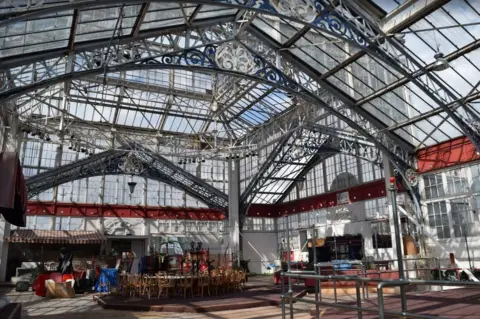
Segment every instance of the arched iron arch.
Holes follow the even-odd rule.
[[[204,5],[211,5],[220,6],[228,8],[236,8],[273,16],[280,17],[286,20],[298,23],[347,41],[360,48],[365,48],[368,44],[368,38],[374,38],[376,35],[363,18],[352,13],[348,6],[343,5],[342,8],[350,13],[348,17],[343,13],[339,13],[335,7],[329,1],[323,0],[307,0],[303,6],[299,3],[289,6],[285,8],[277,3],[280,1],[264,0],[177,0],[173,1],[163,0],[148,0],[144,1],[134,0],[84,0],[43,8],[37,7],[35,11],[15,15],[0,22],[0,27],[13,23],[61,11],[77,9],[85,9],[112,4],[134,4],[163,2],[190,3]],[[302,6],[301,10],[297,9]]]
[[[287,92],[293,94],[307,102],[319,106],[338,118],[367,138],[381,150],[386,153],[397,168],[402,172],[412,167],[411,160],[411,154],[406,150],[399,148],[394,142],[383,144],[385,137],[381,141],[374,136],[358,123],[328,104],[322,100],[322,92],[313,92],[299,84],[273,65],[261,57],[254,55],[250,52],[254,65],[249,72],[240,72],[232,69],[222,68],[216,60],[216,46],[208,45],[200,48],[191,49],[163,55],[150,60],[145,60],[140,64],[133,64],[129,63],[110,67],[68,73],[56,77],[19,88],[14,88],[0,93],[0,101],[4,101],[40,88],[70,80],[79,79],[92,75],[100,74],[105,72],[112,73],[131,70],[154,69],[182,69],[192,71],[199,71],[211,73],[221,73],[244,78],[274,86]]]
[[[207,5],[214,5],[237,8],[280,17],[289,21],[293,21],[321,32],[325,32],[335,37],[343,39],[364,50],[370,54],[382,60],[417,86],[447,113],[480,152],[480,133],[444,103],[439,91],[442,91],[455,101],[457,97],[443,82],[426,71],[425,76],[440,88],[433,93],[427,84],[412,75],[407,63],[402,63],[394,51],[398,51],[409,62],[417,68],[424,71],[424,66],[416,60],[400,42],[390,37],[369,17],[351,0],[344,1],[338,4],[327,0],[308,0],[301,4],[297,3],[281,6],[280,1],[270,0],[176,0],[175,2],[182,3],[186,2]],[[44,8],[37,7],[35,11],[22,14],[17,14],[0,22],[1,26],[58,11],[93,7],[99,5],[118,4],[117,0],[86,0]],[[151,0],[147,1],[125,0],[120,3],[129,4],[134,4],[146,2],[172,2],[165,0]],[[464,106],[471,116],[478,117],[470,111],[464,101],[458,101],[459,105]]]
[[[72,181],[88,177],[107,175],[131,175],[132,171],[126,171],[122,168],[122,164],[126,161],[129,155],[133,156],[140,169],[135,172],[135,175],[143,176],[152,179],[160,181],[182,190],[191,196],[200,200],[210,207],[221,210],[226,212],[228,205],[228,196],[199,178],[187,172],[169,161],[160,155],[144,151],[112,150],[108,150],[84,159],[46,171],[27,179],[26,182],[29,199],[34,196],[53,187]]]
[[[373,164],[383,168],[383,163],[381,159],[381,153],[379,155],[380,157],[375,156],[368,156],[362,155],[356,152],[349,152],[343,149],[327,146],[323,151],[316,154],[299,174],[297,178],[302,179],[317,165],[321,163],[331,156],[338,154],[342,154],[365,160]],[[296,184],[291,184],[285,191],[285,192],[276,202],[277,205],[282,202],[294,188]]]
[[[149,59],[141,59],[141,64],[127,63],[126,64],[69,73],[19,88],[14,88],[0,93],[0,102],[8,99],[42,87],[105,72],[110,73],[132,70],[153,69],[181,69],[191,71],[198,71],[210,73],[220,73],[248,79],[276,87],[296,96],[301,100],[323,108],[355,130],[376,146],[380,152],[386,155],[402,177],[408,182],[406,172],[412,170],[412,155],[409,151],[402,148],[382,134],[373,134],[354,120],[334,107],[326,103],[322,98],[323,91],[313,91],[298,83],[262,57],[255,55],[250,48],[245,47],[251,56],[253,67],[248,71],[241,72],[234,69],[233,64],[229,68],[218,63],[216,56],[217,45],[207,45],[198,48],[185,50],[169,53]],[[228,45],[244,45],[231,41],[224,41]]]
[[[342,130],[336,130],[322,125],[312,124],[308,124],[303,128],[283,135],[274,149],[269,152],[267,160],[260,168],[245,189],[241,196],[240,201],[243,207],[247,207],[261,189],[269,186],[269,178],[284,170],[289,165],[305,165],[295,179],[301,179],[312,168],[320,162],[333,155],[340,153],[360,158],[378,165],[382,164],[382,156],[380,150],[372,143],[366,139],[355,135],[350,132]],[[307,157],[311,157],[306,164],[302,164],[299,160]],[[291,181],[291,177],[285,180]],[[280,198],[285,197],[284,193]]]

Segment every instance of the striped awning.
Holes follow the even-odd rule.
[[[55,230],[41,230],[21,229],[12,231],[10,236],[4,238],[6,241],[14,243],[26,243],[49,244],[100,244],[106,242],[105,238],[101,233],[93,231],[77,231]]]

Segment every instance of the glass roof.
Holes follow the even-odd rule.
[[[167,135],[214,139],[226,145],[241,145],[250,135],[271,125],[278,118],[305,106],[290,92],[270,79],[263,81],[228,73],[186,68],[144,67],[157,57],[189,48],[201,49],[207,45],[217,45],[233,39],[249,46],[254,52],[292,78],[304,89],[313,94],[323,94],[322,99],[335,111],[349,109],[360,116],[358,122],[367,121],[368,132],[374,135],[381,133],[393,140],[414,150],[439,143],[465,134],[465,127],[445,112],[448,107],[465,123],[480,116],[478,104],[480,71],[480,2],[470,0],[453,0],[443,4],[413,5],[413,1],[393,0],[374,0],[361,2],[365,13],[370,13],[386,37],[398,39],[396,48],[387,42],[381,44],[395,63],[372,50],[368,50],[344,38],[289,18],[285,15],[272,16],[263,11],[253,13],[220,1],[210,4],[175,2],[128,3],[102,4],[102,0],[81,7],[66,0],[22,1],[0,1],[0,69],[8,81],[2,83],[2,92],[16,91],[16,111],[21,120],[46,125],[54,129],[61,121],[83,123],[102,131],[133,129],[148,136]],[[282,181],[281,185],[263,186],[262,200],[267,202],[288,188],[290,182]],[[312,157],[302,157],[302,163],[280,170],[273,175],[295,178]],[[342,121],[325,111],[319,118],[308,118],[333,127]],[[433,69],[436,53],[442,53],[451,67],[441,72]],[[347,4],[340,3],[335,9],[345,16],[352,16]],[[42,14],[31,13],[44,8],[51,9],[61,5],[61,10],[49,10]],[[110,63],[117,67],[102,71],[99,67]],[[142,67],[129,67],[138,61]],[[30,14],[27,19],[21,19],[23,13]],[[47,84],[36,87],[39,82]]]

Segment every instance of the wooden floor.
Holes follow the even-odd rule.
[[[55,319],[152,319],[156,318],[187,319],[272,319],[281,318],[281,307],[269,305],[260,307],[241,309],[228,309],[220,311],[201,313],[144,312],[128,310],[105,310],[93,301],[92,295],[78,295],[73,299],[50,299],[35,296],[32,292],[24,293],[17,293],[11,290],[0,291],[0,295],[6,294],[11,302],[22,302],[22,318]],[[407,300],[408,311],[446,318],[459,319],[475,319],[480,318],[480,291],[468,289],[456,289],[443,292],[436,292],[417,294],[409,292]],[[357,312],[342,312],[330,307],[322,307],[321,312],[321,319],[357,319]],[[294,319],[312,319],[312,305],[304,303],[294,303]],[[385,302],[387,309],[400,311],[400,298],[396,296],[387,296]],[[371,295],[371,299],[364,301],[362,306],[376,308],[377,304],[375,296]],[[339,296],[339,301],[348,304],[353,304],[355,299],[351,296]],[[365,313],[362,318],[367,319],[379,318],[377,313],[371,314]],[[313,295],[309,294],[303,298],[313,300]],[[225,302],[223,298],[218,298],[215,302],[220,303]],[[255,299],[261,295],[250,295]]]
[[[476,319],[480,318],[480,291],[471,289],[456,289],[452,290],[447,290],[443,292],[430,292],[418,294],[412,293],[407,293],[407,312],[411,313],[428,315],[437,317],[456,319]],[[357,312],[351,310],[347,312],[333,308],[327,307],[322,310],[322,318],[331,319],[358,319]],[[389,296],[385,298],[385,310],[401,311],[401,301],[399,296]],[[362,302],[362,307],[378,309],[378,301],[375,297]],[[368,313],[364,312],[363,319],[369,319],[378,318],[378,313]],[[398,316],[386,316],[386,318],[398,318]],[[346,304],[355,305],[355,302],[346,302]],[[311,315],[315,314],[312,310]]]
[[[106,296],[96,298],[99,304],[105,309],[140,311],[173,312],[202,313],[223,311],[228,310],[247,309],[259,307],[276,306],[280,306],[281,287],[271,285],[269,286],[252,287],[248,290],[233,292],[218,296],[191,297],[183,298],[184,297],[154,298],[149,299],[138,297]],[[302,297],[305,293],[305,289],[300,286],[293,289],[295,297]]]

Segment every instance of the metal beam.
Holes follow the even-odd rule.
[[[39,174],[27,179],[26,183],[28,191],[28,197],[31,198],[44,191],[61,184],[84,178],[109,174],[132,175],[131,170],[124,170],[122,164],[126,161],[130,154],[133,154],[134,159],[137,171],[132,174],[147,177],[160,181],[182,190],[213,208],[219,209],[224,211],[228,205],[228,196],[199,178],[187,172],[169,161],[163,157],[137,145],[134,145],[135,151],[121,150],[108,150],[75,162],[52,169]]]
[[[307,164],[297,176],[299,177],[297,178],[303,178],[304,181],[306,179],[304,178],[307,174],[309,172],[316,166],[327,159],[328,158],[336,154],[334,153],[332,154],[317,154],[313,157],[311,158]],[[296,183],[291,183],[280,198],[277,200],[275,204],[278,204],[283,202],[283,201],[297,185]]]
[[[377,91],[372,94],[357,100],[356,106],[359,106],[365,104],[398,88],[409,83],[411,78],[416,79],[424,75],[429,72],[432,72],[435,66],[435,61],[424,68],[418,70],[410,75],[410,77],[404,77],[387,85],[381,89]],[[480,40],[477,40],[449,54],[444,57],[448,62],[452,62],[457,59],[474,50],[480,48]]]
[[[71,50],[78,52],[92,51],[93,50],[107,47],[111,39],[107,38],[106,39],[94,40],[86,42],[75,43],[71,49],[63,48],[48,50],[25,54],[20,54],[0,59],[0,70],[4,70],[30,64],[33,62],[47,60],[57,58],[66,55]],[[122,45],[140,41],[146,39],[158,37],[163,35],[174,34],[185,32],[191,29],[201,29],[235,21],[235,15],[229,15],[231,16],[208,18],[194,21],[190,27],[185,24],[139,31],[138,36],[134,37],[128,35],[117,37],[114,42],[118,45]]]
[[[138,15],[135,21],[130,34],[133,37],[137,37],[140,31],[142,24],[147,13],[149,9],[150,5],[150,3],[148,2],[144,2],[141,7]]]
[[[30,85],[0,93],[0,98],[8,99],[45,86],[50,85],[74,78],[79,78],[105,72],[120,72],[130,70],[153,69],[187,69],[191,71],[213,72],[237,76],[278,87],[285,91],[295,95],[304,103],[313,103],[328,111],[369,139],[380,149],[388,154],[392,161],[404,167],[412,167],[408,164],[410,156],[407,150],[403,149],[396,143],[386,138],[383,133],[377,131],[372,133],[373,129],[359,125],[358,121],[352,119],[351,114],[342,112],[326,102],[322,91],[311,91],[310,83],[305,84],[307,88],[296,82],[250,48],[246,47],[252,54],[251,58],[257,63],[259,68],[268,72],[252,70],[252,74],[239,72],[235,70],[223,68],[210,58],[216,48],[214,44],[206,46],[202,46],[201,50],[197,48],[191,48],[188,52],[195,52],[194,59],[186,61],[187,54],[183,51],[173,52],[140,61],[136,64],[129,63],[82,71],[78,71],[73,74],[63,75]],[[209,56],[209,64],[205,66],[204,60],[196,58],[199,54]],[[229,40],[221,40],[221,43],[225,43]],[[272,76],[273,72],[277,76]]]
[[[383,44],[377,41],[373,41],[366,37],[365,40],[368,44],[368,50],[370,54],[379,58],[390,66],[406,77],[442,108],[457,125],[460,129],[472,142],[478,151],[480,151],[480,133],[476,129],[465,122],[460,115],[448,108],[439,96],[438,91],[442,91],[452,99],[457,98],[444,83],[443,81],[426,72],[426,77],[439,88],[434,92],[424,83],[413,77],[398,60],[398,57],[391,57],[391,49],[386,49]],[[375,24],[371,23],[369,26],[372,31],[384,37],[389,44],[404,58],[416,68],[425,70],[423,66],[400,44],[394,39],[387,38],[384,32]],[[362,17],[362,13],[357,10],[355,4],[352,0],[346,0],[346,4],[350,6],[355,13]],[[354,29],[359,28],[351,22],[344,19],[344,22]],[[467,109],[468,107],[462,102],[458,102]]]
[[[252,101],[245,107],[243,107],[241,111],[236,114],[230,119],[229,123],[233,121],[238,118],[247,111],[249,110],[273,92],[274,92],[276,88],[274,86],[266,91],[261,95],[256,98]],[[268,115],[272,116],[271,114]]]
[[[330,83],[322,78],[320,73],[305,62],[300,60],[290,52],[283,50],[285,51],[279,51],[281,56],[292,65],[306,74],[312,79],[320,84],[321,87],[332,94],[337,99],[343,103],[347,108],[352,110],[370,123],[380,131],[384,131],[388,128],[374,116],[361,108],[355,107],[355,100],[343,92],[336,88]],[[262,31],[253,26],[249,29],[254,35],[258,37],[268,45],[277,50],[281,49],[281,44],[272,39]],[[387,131],[386,135],[392,140],[406,150],[413,153],[413,146],[404,140],[399,136],[388,131]]]
[[[199,93],[191,91],[185,90],[177,89],[173,87],[165,87],[146,83],[131,81],[125,79],[114,77],[107,77],[105,80],[103,77],[95,76],[87,76],[81,80],[84,80],[93,83],[102,84],[106,84],[110,86],[123,86],[129,88],[136,89],[147,92],[157,93],[161,93],[166,95],[171,94],[181,97],[198,100],[207,101],[211,101],[212,97],[212,94],[204,93]]]
[[[392,131],[397,130],[426,119],[444,112],[444,109],[441,107],[439,107],[434,109],[419,115],[420,116],[415,116],[406,121],[397,124],[389,127],[388,129]],[[460,106],[458,102],[463,100],[464,103],[469,103],[480,99],[480,92],[476,92],[460,99],[458,99],[450,103],[446,104],[446,107],[450,108],[454,110]]]
[[[266,156],[266,160],[252,179],[243,192],[240,197],[240,202],[245,208],[248,204],[253,198],[258,191],[264,181],[268,179],[265,177],[271,175],[271,172],[274,171],[275,167],[273,164],[276,160],[277,157],[283,158],[286,153],[285,146],[293,135],[295,133],[292,132],[285,134],[272,151]],[[243,211],[241,209],[241,214]]]
[[[388,14],[380,23],[381,30],[386,33],[394,33],[409,27],[416,22],[449,2],[451,0],[422,0],[420,1],[407,1]]]
[[[71,27],[70,32],[70,34],[67,47],[70,51],[74,50],[75,40],[77,28],[79,20],[79,11],[80,10],[76,9],[73,14]]]

